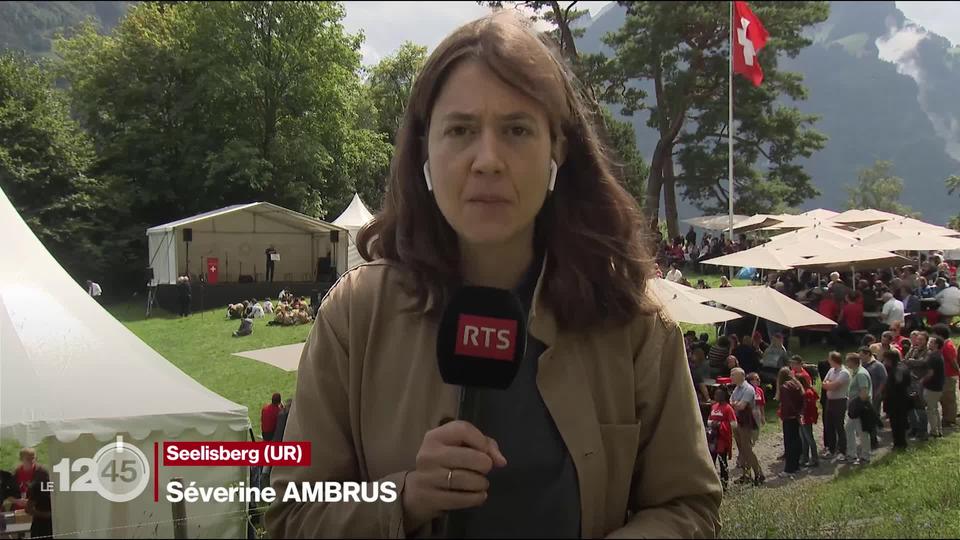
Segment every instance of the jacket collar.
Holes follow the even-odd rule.
[[[543,290],[547,265],[548,263],[549,253],[545,253],[542,259],[542,265],[535,289],[530,313],[528,317],[528,331],[537,339],[549,347],[556,341],[558,331],[555,317],[552,311],[547,307],[543,294]]]

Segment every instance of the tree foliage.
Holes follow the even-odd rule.
[[[101,251],[97,241],[99,232],[96,219],[103,206],[101,184],[87,174],[94,157],[93,147],[90,140],[70,117],[65,97],[53,86],[53,76],[45,62],[31,59],[20,53],[7,52],[0,54],[0,187],[39,239],[67,270],[77,276],[93,276],[104,269],[97,264]]]
[[[231,204],[264,200],[321,218],[331,218],[348,204],[356,187],[378,182],[367,175],[381,175],[389,161],[390,145],[374,131],[363,127],[364,94],[359,76],[359,37],[346,34],[341,23],[345,12],[340,4],[323,2],[237,2],[153,3],[136,4],[110,35],[101,35],[89,23],[72,37],[54,43],[77,117],[95,140],[98,158],[93,170],[110,186],[118,252],[126,254],[124,267],[141,270],[146,249],[143,228]]]
[[[614,51],[621,85],[635,90],[624,98],[627,111],[649,110],[648,125],[660,133],[648,176],[645,205],[653,221],[657,221],[661,189],[671,236],[679,232],[674,186],[680,185],[684,196],[705,211],[727,210],[728,73],[730,20],[728,3],[706,2],[619,2],[628,8],[625,26],[604,40]],[[772,210],[780,203],[793,206],[818,193],[797,161],[823,146],[825,138],[810,127],[815,119],[782,102],[784,97],[795,101],[805,98],[801,75],[778,70],[777,55],[794,56],[811,41],[802,34],[804,29],[828,18],[827,2],[751,2],[751,6],[772,36],[758,55],[764,71],[764,84],[757,89],[741,77],[735,78],[735,198],[738,213]],[[653,97],[638,89],[640,83],[652,84]]]
[[[856,184],[847,188],[848,197],[846,209],[874,209],[910,217],[920,217],[920,215],[911,211],[909,207],[899,201],[903,190],[903,180],[893,174],[893,162],[878,160],[871,166],[861,169]]]

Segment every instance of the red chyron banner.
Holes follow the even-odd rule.
[[[755,86],[760,86],[763,79],[763,73],[757,57],[758,53],[765,45],[769,35],[758,18],[743,1],[734,1],[733,67],[735,72],[743,75],[752,81]]]
[[[207,258],[206,268],[207,266],[207,283],[212,284],[218,284],[218,268],[219,270],[218,258],[212,258]]]
[[[311,442],[241,442],[213,441],[191,442],[168,441],[163,443],[162,458],[164,466],[309,466],[311,462]]]
[[[463,314],[459,317],[455,354],[460,355],[507,361],[512,361],[515,353],[518,322],[514,320],[470,315]]]

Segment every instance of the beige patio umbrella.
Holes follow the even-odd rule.
[[[740,287],[718,288],[698,291],[703,295],[718,303],[791,328],[826,325],[835,326],[835,322],[798,302],[766,286],[748,286]]]
[[[903,218],[898,215],[873,209],[859,210],[861,209],[852,209],[841,213],[829,219],[829,221],[836,223],[863,226],[867,226],[873,224]]]
[[[783,231],[799,229],[821,225],[824,223],[823,219],[812,216],[800,215],[785,215],[781,222],[765,228],[762,230]]]
[[[773,244],[764,244],[767,248],[785,252],[793,256],[806,258],[837,253],[849,249],[854,242],[853,240],[839,241],[816,237],[809,238],[800,238],[793,241],[783,241]]]
[[[873,225],[857,230],[857,234],[863,239],[881,232],[908,232],[906,233],[921,231],[942,236],[960,236],[960,232],[949,228],[927,223],[922,221],[910,218],[903,218],[898,220],[893,220]]]
[[[735,224],[733,230],[735,234],[743,233],[771,226],[781,222],[783,220],[782,216],[777,215],[757,214]],[[729,229],[729,226],[723,229],[725,231]]]
[[[873,269],[891,267],[897,267],[907,264],[915,264],[911,259],[885,251],[858,246],[853,246],[835,253],[812,257],[805,262],[795,265],[796,268],[826,270],[849,270],[853,272],[863,269]]]
[[[730,217],[727,213],[721,215],[696,217],[682,220],[684,223],[708,230],[719,231],[723,231],[729,228],[730,224]],[[740,215],[733,215],[734,225],[748,218],[750,216]]]
[[[771,238],[765,245],[769,247],[775,247],[779,249],[783,246],[800,243],[800,242],[824,240],[842,245],[847,244],[851,244],[857,241],[857,237],[853,233],[828,226],[818,226],[798,230],[778,235]]]
[[[805,262],[803,258],[786,251],[776,250],[763,245],[746,250],[706,260],[699,261],[703,264],[722,266],[756,268],[770,270],[789,270],[794,268],[793,264]]]
[[[831,210],[820,208],[815,209],[801,213],[800,215],[805,216],[812,217],[821,220],[828,220],[840,214],[839,213]]]
[[[722,322],[740,318],[739,314],[729,311],[702,304],[687,297],[684,293],[670,286],[670,282],[661,278],[654,278],[648,281],[652,295],[663,308],[669,317],[675,321],[693,324],[708,324]]]
[[[931,231],[917,230],[894,229],[875,233],[861,240],[857,245],[873,249],[887,251],[923,251],[960,249],[960,239],[946,236],[942,236]]]
[[[709,301],[707,298],[701,295],[697,294],[696,289],[661,278],[659,280],[655,285],[672,289],[672,292],[679,293],[685,298],[696,303],[703,303]]]

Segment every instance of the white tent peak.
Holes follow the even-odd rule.
[[[79,286],[41,244],[0,190],[0,226],[15,257],[0,259],[0,381],[0,434],[31,446],[50,436],[67,443],[86,433],[100,440],[110,440],[120,432],[141,440],[156,430],[172,435],[191,429],[208,434],[225,425],[237,432],[249,428],[247,409],[207,389],[157,353],[112,316]]]
[[[361,228],[374,217],[356,192],[351,202],[345,210],[333,222],[333,224],[350,229],[357,229]]]

